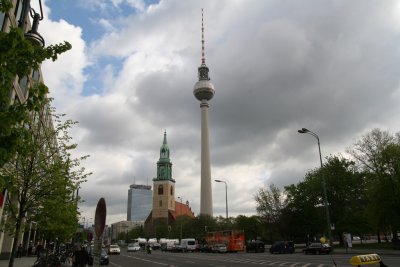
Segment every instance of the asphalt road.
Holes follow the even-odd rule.
[[[268,266],[301,267],[335,267],[333,260],[338,267],[351,267],[349,260],[352,255],[346,254],[318,255],[303,255],[302,253],[286,254],[276,254],[272,255],[269,253],[231,253],[223,254],[201,253],[174,253],[168,252],[154,251],[150,255],[142,251],[138,252],[128,253],[122,251],[120,255],[110,255],[110,266],[123,267],[130,267],[134,266],[147,267],[161,267],[165,266],[170,267],[219,267]],[[387,266],[392,267],[400,267],[400,259],[399,255],[385,255],[381,257]],[[367,265],[372,267],[377,265]]]

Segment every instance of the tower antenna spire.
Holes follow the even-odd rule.
[[[202,29],[201,27],[202,31],[202,65],[205,65],[205,53],[204,42],[205,44],[204,37],[204,29],[203,14],[203,7],[202,10]]]

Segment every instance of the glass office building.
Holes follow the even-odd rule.
[[[127,220],[130,221],[142,221],[146,220],[152,209],[152,193],[151,186],[147,185],[141,185],[131,184],[128,193],[128,197]]]

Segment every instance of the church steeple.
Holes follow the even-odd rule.
[[[161,160],[165,161],[170,162],[169,155],[169,148],[167,142],[166,131],[164,131],[164,138],[163,143],[160,149],[160,162]]]
[[[153,179],[156,180],[168,180],[173,181],[175,182],[173,178],[172,177],[172,164],[169,157],[170,157],[170,151],[168,146],[167,139],[166,131],[164,131],[164,135],[163,144],[161,145],[160,152],[160,157],[158,162],[157,163],[157,177]]]

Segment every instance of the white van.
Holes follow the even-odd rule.
[[[185,238],[187,239],[182,239],[180,244],[182,248],[183,251],[190,251],[192,252],[196,250],[196,240],[193,238]]]

